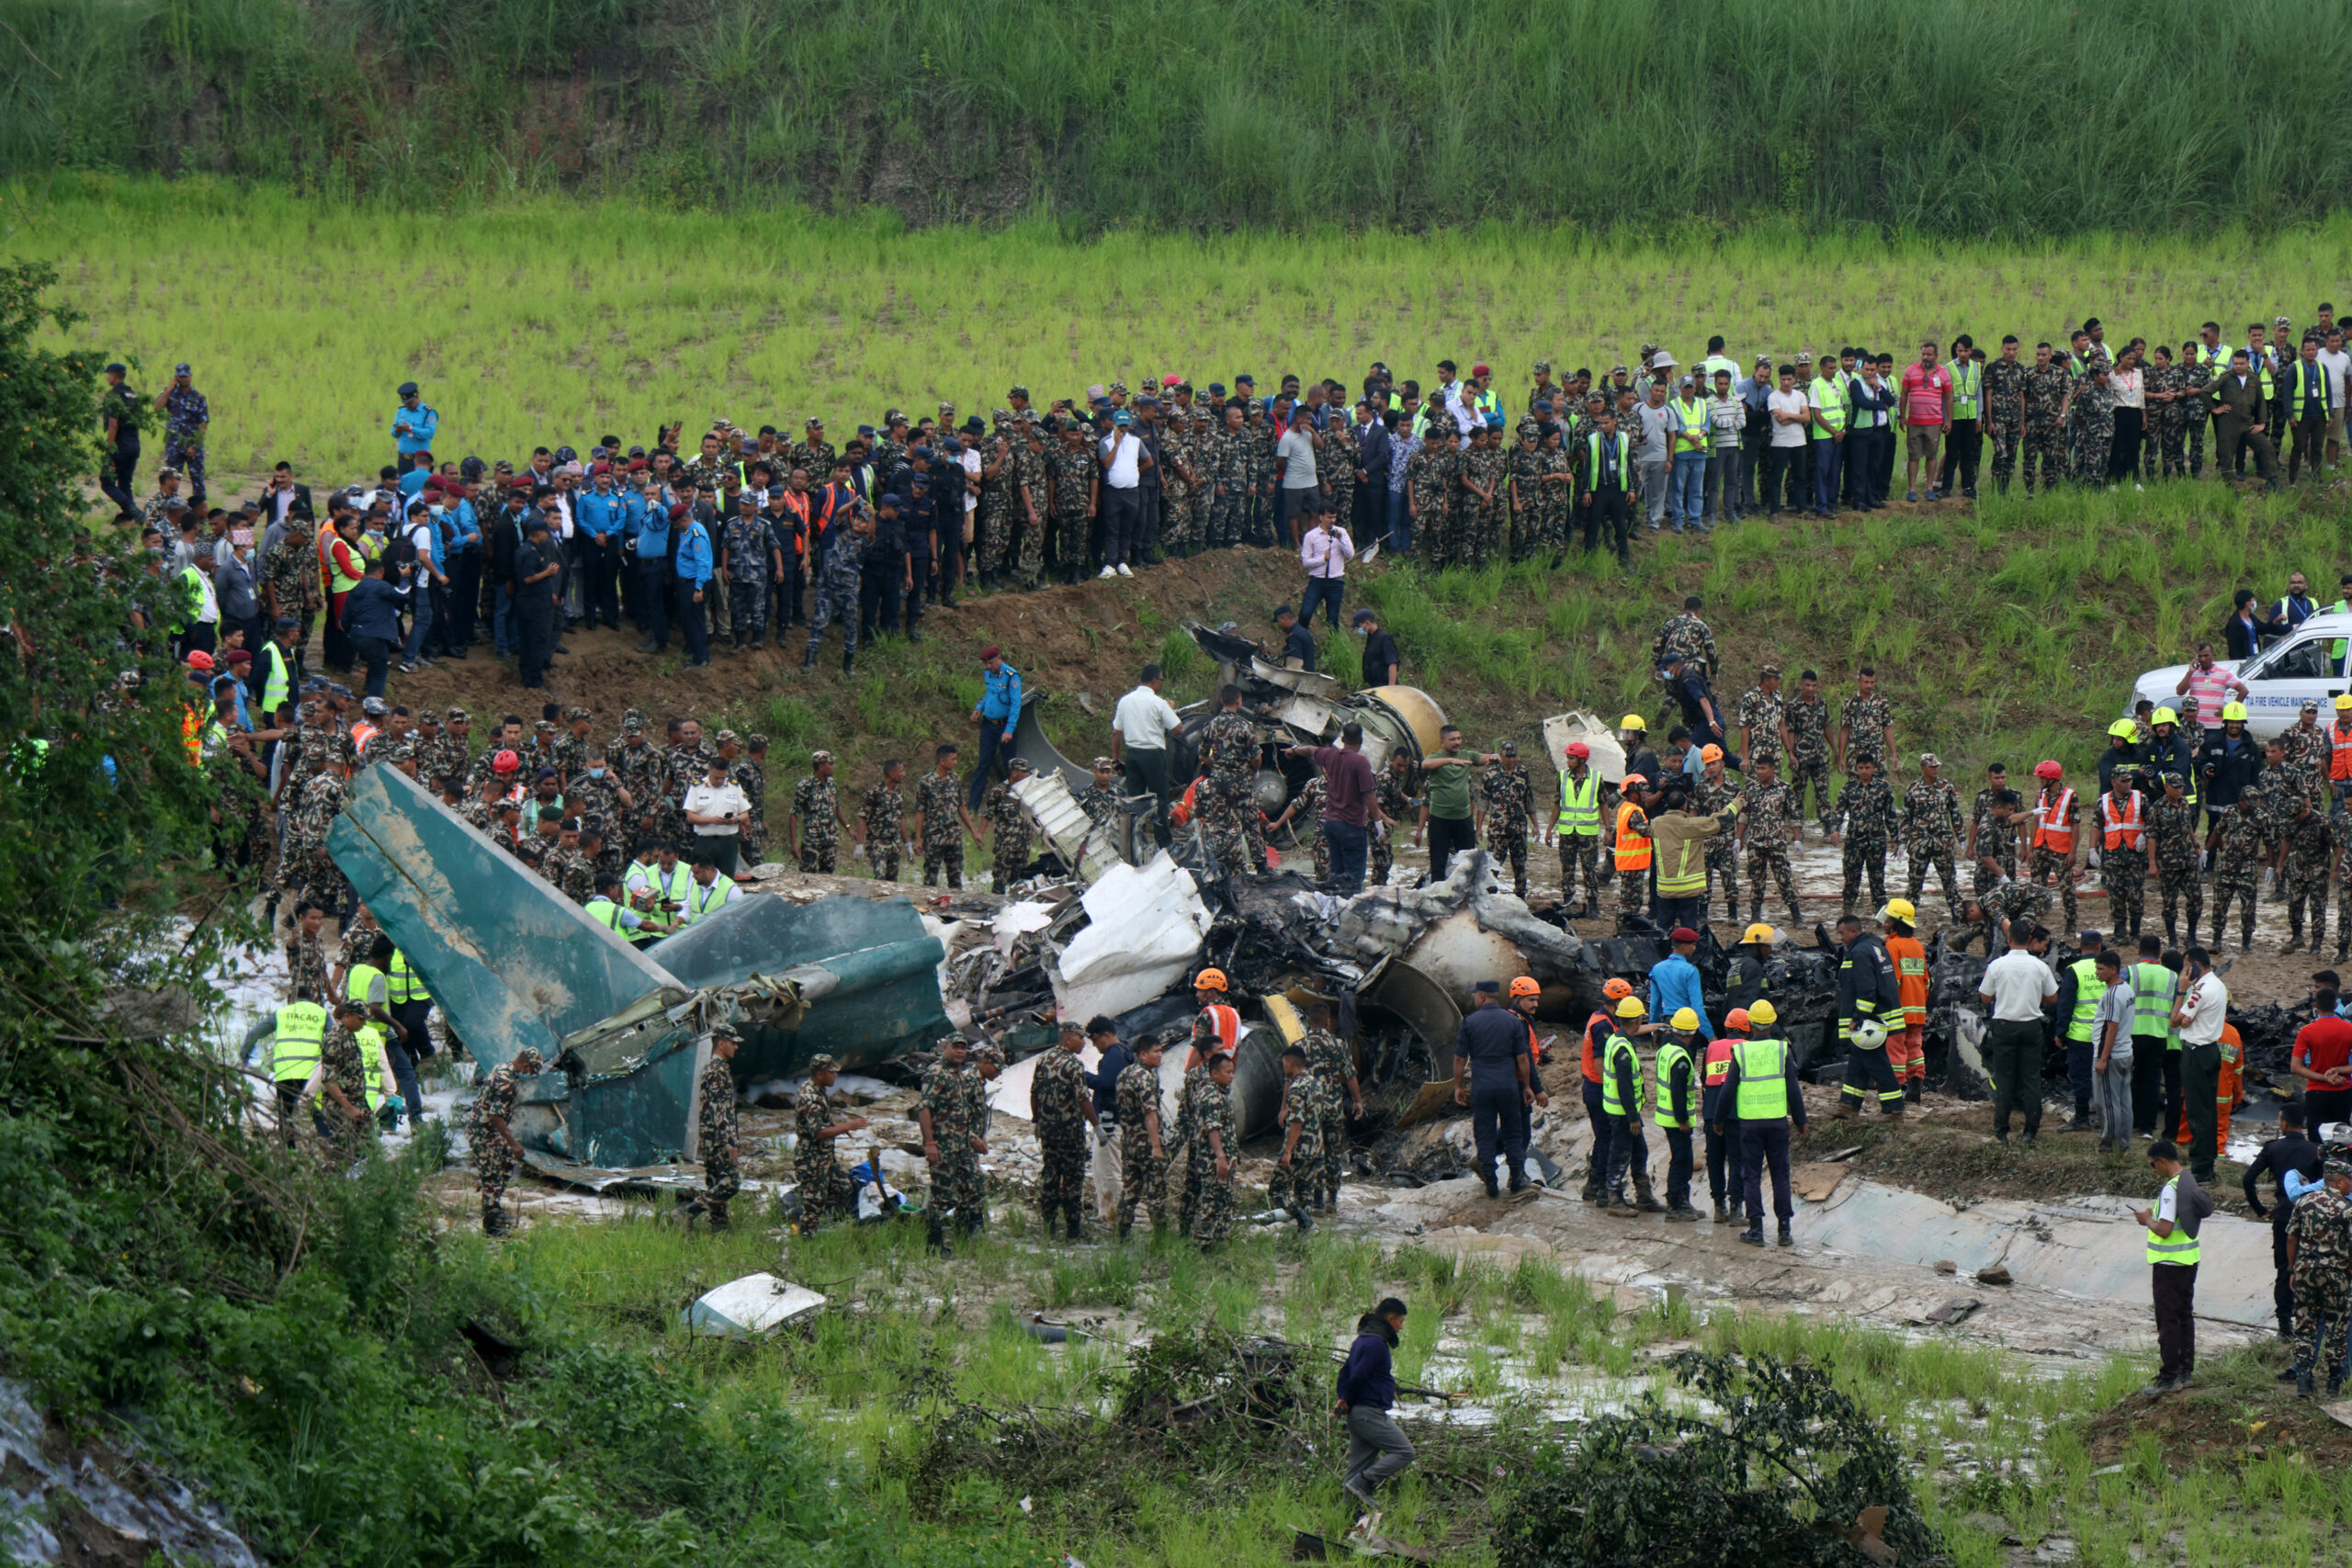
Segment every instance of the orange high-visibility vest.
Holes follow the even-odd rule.
[[[1928,966],[1924,946],[1914,937],[1887,936],[1883,942],[1896,972],[1900,1021],[1892,1027],[1923,1029],[1926,1020],[1928,987]]]
[[[1202,1010],[1211,1021],[1218,1037],[1221,1049],[1230,1053],[1237,1048],[1241,1023],[1238,1010],[1227,1004],[1212,1004]]]
[[[2069,855],[2074,848],[2075,831],[2070,823],[2075,800],[2074,789],[2067,787],[2060,790],[2054,799],[2045,792],[2038,797],[2034,809],[2035,829],[2031,841],[2033,847]]]
[[[1593,1034],[1594,1027],[1611,1022],[1610,1015],[1605,1011],[1596,1011],[1589,1020],[1584,1031],[1582,1042],[1581,1067],[1585,1080],[1594,1084],[1601,1083],[1603,1077],[1596,1051]]]
[[[1703,1061],[1703,1088],[1718,1089],[1727,1077],[1733,1056],[1734,1046],[1738,1043],[1735,1036],[1724,1035],[1710,1041],[1707,1045]]]
[[[1654,844],[1645,831],[1637,831],[1632,826],[1632,818],[1639,813],[1639,807],[1630,801],[1621,802],[1616,818],[1614,856],[1616,868],[1621,872],[1648,870],[1652,862]]]
[[[2346,728],[2340,723],[2329,731],[2331,747],[2329,773],[2332,781],[2352,780],[2352,729]]]
[[[2100,796],[2099,813],[2103,826],[2103,844],[2106,851],[2138,850],[2142,845],[2144,828],[2142,795],[2134,789],[2129,794],[2127,806],[2120,812],[2116,811],[2112,794]]]
[[[352,728],[351,734],[355,750],[364,756],[368,744],[379,731],[378,728],[364,721]]]

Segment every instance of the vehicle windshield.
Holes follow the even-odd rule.
[[[2245,678],[2251,680],[2317,680],[2330,678],[2334,673],[2333,662],[2328,656],[2328,640],[2315,637],[2302,640],[2267,655],[2256,664]]]

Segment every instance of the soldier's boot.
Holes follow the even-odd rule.
[[[1665,1206],[1656,1199],[1651,1181],[1646,1175],[1638,1175],[1634,1179],[1637,1197],[1634,1206],[1640,1213],[1665,1213]]]
[[[1287,1211],[1295,1221],[1299,1234],[1303,1235],[1311,1233],[1315,1227],[1315,1223],[1304,1203],[1293,1202]]]
[[[1579,1193],[1580,1200],[1589,1202],[1603,1201],[1601,1173],[1597,1169],[1589,1168],[1585,1183]]]
[[[485,1235],[501,1236],[510,1234],[513,1228],[511,1219],[502,1206],[495,1205],[484,1208],[482,1213],[482,1226]]]
[[[1081,1199],[1074,1198],[1069,1201],[1066,1211],[1068,1236],[1072,1243],[1090,1243],[1093,1238],[1092,1231],[1084,1217],[1084,1207]]]
[[[1481,1179],[1485,1193],[1489,1199],[1500,1197],[1500,1192],[1497,1179],[1489,1168],[1482,1173]]]
[[[1717,1200],[1713,1205],[1713,1222],[1718,1224],[1727,1224],[1731,1218],[1730,1212],[1725,1202]]]
[[[842,673],[845,678],[853,674],[854,655],[851,651],[845,650],[842,655]]]
[[[2300,928],[2290,930],[2290,939],[2279,949],[2281,956],[2301,951],[2303,946],[2303,935]],[[2312,944],[2316,952],[2317,943]]]
[[[1124,1245],[1129,1241],[1133,1228],[1132,1218],[1123,1218],[1117,1224],[1117,1240]]]
[[[1508,1190],[1514,1193],[1525,1190],[1530,1186],[1523,1164],[1517,1162],[1510,1162],[1509,1168]]]
[[[1750,924],[1760,922],[1763,905],[1763,897],[1759,894],[1751,900],[1748,920]],[[1736,919],[1735,911],[1735,923]]]
[[[1668,1210],[1666,1219],[1670,1223],[1695,1223],[1702,1217],[1699,1210],[1687,1202],[1671,1205]]]
[[[2300,1366],[2295,1369],[2296,1393],[2299,1397],[2307,1398],[2314,1397],[2316,1393],[2314,1378],[2311,1369]]]
[[[943,1258],[949,1258],[953,1256],[952,1250],[946,1242],[944,1220],[935,1213],[929,1217],[926,1236],[926,1248]]]
[[[1777,1234],[1777,1245],[1783,1247],[1793,1247],[1791,1220],[1783,1219],[1778,1222]]]
[[[1761,1217],[1751,1217],[1747,1227],[1738,1236],[1739,1241],[1752,1246],[1762,1247],[1765,1244]]]
[[[799,669],[804,672],[811,671],[815,667],[818,649],[812,642],[806,650]]]

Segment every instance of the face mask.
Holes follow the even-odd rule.
[[[1354,628],[1354,635],[1360,637],[1368,637],[1369,632],[1367,627],[1360,626]]]
[[[605,776],[606,770],[600,768],[591,768],[587,770],[590,778],[601,780]]]

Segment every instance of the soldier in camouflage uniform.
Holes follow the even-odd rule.
[[[281,854],[280,876],[283,893],[300,887],[307,899],[332,912],[345,908],[349,897],[349,885],[327,851],[327,833],[345,799],[345,783],[337,772],[327,765],[323,752],[316,758]]]
[[[2003,874],[2013,878],[2017,874],[2015,818],[2006,818],[1996,825],[1995,800],[2010,794],[2005,770],[1997,763],[1988,769],[1988,784],[1975,794],[1971,811],[1971,861],[1989,850],[1999,860]]]
[[[991,434],[979,444],[981,490],[977,509],[975,565],[984,586],[998,586],[1000,574],[1012,556],[1019,451],[1026,444],[1018,438],[1010,409],[996,409]]]
[[[2310,951],[2317,954],[2324,940],[2328,886],[2335,860],[2335,835],[2329,818],[2317,809],[2309,795],[2292,797],[2293,815],[2283,831],[2284,860],[2282,868],[2291,937],[2281,950],[2282,955],[2304,947],[2304,913],[2307,906],[2311,916]]]
[[[377,1143],[378,1124],[368,1102],[368,1055],[379,1051],[374,1032],[367,1029],[365,1010],[354,1001],[337,1007],[337,1020],[326,1032],[321,1048],[322,1091],[320,1108],[327,1131],[325,1156],[336,1168],[345,1167],[361,1158]]]
[[[2168,945],[2196,945],[2196,934],[2203,895],[2199,874],[2201,848],[2198,829],[2199,807],[2187,797],[2185,781],[2178,773],[2167,772],[2160,776],[2164,790],[2148,807],[2148,837],[2153,848],[2163,906],[2163,919]],[[2177,940],[2176,913],[2181,899],[2186,898],[2188,920],[2185,942]]]
[[[1527,852],[1534,807],[1532,776],[1520,766],[1515,740],[1506,739],[1498,745],[1497,765],[1483,769],[1479,779],[1490,853],[1511,866],[1515,895],[1524,900],[1528,893]]]
[[[780,481],[788,477],[788,468],[798,468],[807,474],[813,486],[826,483],[840,460],[834,446],[826,440],[822,419],[813,417],[805,423],[803,438],[790,447],[786,459],[789,468],[776,476]]]
[[[2075,388],[2069,412],[2075,437],[2075,481],[2088,487],[2104,486],[2112,453],[2118,393],[2109,382],[2109,364],[2104,358],[2094,358],[2085,378]]]
[[[1502,553],[1503,496],[1507,457],[1492,430],[1483,426],[1476,432],[1460,465],[1461,552],[1474,567],[1483,568],[1490,555]]]
[[[265,610],[273,626],[277,616],[291,616],[300,623],[292,650],[297,664],[304,658],[313,621],[323,602],[317,555],[307,522],[290,518],[286,531],[262,558],[258,577]]]
[[[1788,850],[1800,820],[1788,785],[1778,779],[1778,763],[1771,758],[1758,758],[1751,763],[1748,780],[1741,791],[1740,834],[1751,886],[1749,920],[1759,920],[1769,882],[1778,889],[1787,906],[1792,925],[1802,925]]]
[[[1318,883],[1327,882],[1330,875],[1330,852],[1322,831],[1322,818],[1327,791],[1326,781],[1318,773],[1303,787],[1268,830],[1270,838],[1288,837],[1296,845],[1306,848],[1310,853]]]
[[[1344,1178],[1349,1140],[1348,1119],[1351,1112],[1362,1115],[1361,1095],[1352,1051],[1333,1033],[1330,1004],[1318,1001],[1310,1004],[1306,1013],[1307,1031],[1300,1043],[1306,1053],[1310,1074],[1318,1080],[1318,1102],[1324,1113],[1318,1129],[1323,1162],[1317,1205],[1327,1212],[1334,1210]]]
[[[1007,763],[1008,779],[992,783],[983,797],[981,814],[993,838],[992,887],[1002,894],[1023,876],[1034,855],[1034,832],[1024,807],[1012,792],[1033,771],[1025,759],[1015,757]]]
[[[1048,455],[1051,494],[1051,526],[1046,552],[1066,583],[1075,581],[1091,558],[1091,521],[1095,509],[1094,494],[1098,475],[1091,439],[1085,426],[1067,417]]]
[[[1220,692],[1221,709],[1204,732],[1199,752],[1199,780],[1194,791],[1194,818],[1222,874],[1260,876],[1266,866],[1266,848],[1253,788],[1261,760],[1261,743],[1257,730],[1241,710],[1241,692],[1229,684]]]
[[[1544,452],[1541,443],[1542,428],[1532,417],[1521,421],[1516,429],[1517,440],[1506,455],[1505,474],[1510,492],[1510,559],[1515,562],[1531,558],[1544,545],[1543,512],[1544,502],[1541,482],[1545,468]]]
[[[739,495],[737,513],[724,525],[721,540],[729,585],[729,623],[732,647],[736,651],[764,647],[768,586],[780,563],[767,521],[757,510],[757,497],[748,490]]]
[[[1239,542],[1247,514],[1249,500],[1249,463],[1242,412],[1238,407],[1227,407],[1218,417],[1223,423],[1204,435],[1199,444],[1200,460],[1196,470],[1210,491],[1210,504],[1204,544],[1212,548],[1230,548]]]
[[[1052,514],[1050,480],[1051,451],[1041,420],[1035,410],[1023,411],[1014,458],[1016,544],[1014,547],[1015,570],[1019,587],[1031,590],[1041,583],[1047,525]]]
[[[2026,919],[2041,919],[2048,916],[2051,901],[2050,891],[2032,883],[2002,879],[1996,861],[1987,856],[1980,857],[1978,892],[1968,907],[1968,917],[1981,924],[1988,955],[1996,956],[2003,951],[2000,923]],[[1953,938],[1954,949],[1963,946],[1968,938],[1965,934]]]
[[[1801,822],[1805,807],[1807,787],[1812,789],[1814,808],[1826,834],[1832,813],[1828,784],[1831,759],[1827,705],[1818,693],[1816,676],[1810,671],[1801,675],[1798,694],[1785,703],[1784,715],[1792,747],[1787,781],[1792,816]]]
[[[1316,1205],[1323,1166],[1322,1134],[1328,1113],[1322,1080],[1308,1069],[1306,1052],[1295,1043],[1285,1048],[1281,1059],[1284,1077],[1278,1121],[1284,1141],[1269,1182],[1269,1197],[1272,1208],[1289,1210],[1302,1232],[1313,1229],[1308,1211]]]
[[[325,911],[318,906],[305,901],[294,912],[294,931],[287,945],[289,1000],[306,995],[315,998],[330,996],[324,940],[322,934]]]
[[[1057,1043],[1040,1057],[1032,1088],[1032,1116],[1042,1153],[1038,1197],[1046,1241],[1053,1240],[1057,1217],[1067,1215],[1066,1237],[1074,1243],[1085,1238],[1083,1210],[1088,1160],[1087,1128],[1095,1122],[1092,1101],[1080,1054],[1085,1043],[1083,1028],[1074,1022],[1062,1025]]]
[[[2290,1280],[2297,1333],[2293,1366],[2300,1395],[2313,1396],[2323,1376],[2329,1399],[2340,1395],[2346,1375],[2346,1321],[2352,1314],[2352,1164],[2331,1158],[2323,1164],[2321,1190],[2308,1191],[2294,1202],[2285,1226],[2292,1258]]]
[[[542,1060],[536,1047],[526,1045],[507,1063],[495,1067],[486,1077],[469,1112],[468,1123],[469,1157],[477,1174],[484,1233],[494,1236],[511,1231],[512,1224],[503,1206],[503,1194],[511,1181],[521,1150],[509,1124],[517,1105],[522,1077],[538,1074]]]
[[[1781,689],[1781,672],[1778,667],[1767,664],[1759,670],[1758,684],[1743,694],[1738,702],[1735,724],[1746,732],[1744,745],[1749,763],[1766,757],[1781,762],[1785,753],[1782,733],[1785,723],[1787,701]]]
[[[833,777],[835,760],[831,751],[818,750],[811,754],[811,773],[796,783],[788,828],[799,868],[805,874],[835,874],[837,865],[840,829],[843,824]]]
[[[804,1227],[812,1225],[830,1214],[851,1211],[855,1194],[848,1172],[839,1162],[834,1146],[837,1139],[866,1129],[870,1122],[864,1117],[837,1118],[827,1093],[839,1076],[838,1059],[830,1054],[820,1054],[809,1061],[807,1077],[795,1101],[795,1173]]]
[[[2242,789],[2236,807],[2223,816],[2214,842],[2212,863],[2213,906],[2213,946],[2219,947],[2226,941],[2228,911],[2233,899],[2239,901],[2241,911],[2242,951],[2251,951],[2259,876],[2266,858],[2267,833],[2263,817],[2263,788],[2251,783]]]
[[[684,787],[673,779],[669,753],[647,740],[645,715],[633,707],[624,715],[620,745],[608,750],[608,761],[633,800],[631,830],[623,837],[633,841],[648,836],[658,841],[677,841],[684,834],[680,803]]]
[[[1274,547],[1288,543],[1273,538],[1274,489],[1278,468],[1275,456],[1278,434],[1273,423],[1261,407],[1254,402],[1246,408],[1242,434],[1251,511],[1243,531],[1250,543]]]
[[[2110,794],[2102,797],[2096,813],[2098,840],[2104,846],[2111,831],[2124,840],[2101,851],[2102,879],[2109,892],[2112,936],[2138,938],[2144,913],[2145,882],[2154,854],[2145,829],[2148,801],[2137,789],[2138,768],[2122,764],[2110,774]],[[2135,820],[2143,824],[2136,837],[2124,825]]]
[[[2193,343],[2184,345],[2179,390],[2186,394],[2176,405],[2182,409],[2186,428],[2186,470],[2190,478],[2201,477],[2204,451],[2204,440],[2210,415],[2210,390],[2216,373],[2215,366],[2197,353],[2200,345]]]
[[[930,1165],[930,1190],[926,1205],[931,1246],[944,1250],[944,1229],[951,1213],[959,1230],[970,1235],[980,1229],[985,1218],[985,1186],[978,1157],[985,1151],[986,1101],[983,1082],[967,1062],[967,1041],[959,1033],[939,1042],[939,1060],[925,1073],[916,1112]]]
[[[556,844],[541,859],[538,869],[541,875],[569,899],[582,908],[594,895],[595,865],[579,848],[580,822],[575,818],[562,819]]]
[[[1198,544],[1193,531],[1193,500],[1195,488],[1194,445],[1190,413],[1180,407],[1170,410],[1159,454],[1166,519],[1161,536],[1162,550],[1172,559],[1194,554]]]
[[[1719,669],[1719,651],[1711,628],[1699,613],[1704,607],[1702,599],[1692,595],[1685,600],[1683,610],[1662,624],[1653,641],[1652,666],[1662,671],[1676,656],[1702,664],[1710,677]]]
[[[698,1150],[704,1168],[704,1190],[685,1209],[689,1226],[697,1218],[706,1219],[713,1232],[729,1229],[730,1200],[741,1190],[737,1091],[731,1062],[741,1043],[733,1029],[723,1027],[711,1032],[711,1057],[698,1077]]]
[[[956,773],[958,752],[955,747],[942,745],[938,750],[934,773],[926,776],[917,789],[916,799],[925,887],[944,885],[952,889],[962,888],[963,833],[970,826],[965,805],[965,785]]]
[[[1349,412],[1335,393],[1325,429],[1317,440],[1317,472],[1327,487],[1323,504],[1335,528],[1348,525],[1352,519],[1360,434],[1350,422]],[[1498,472],[1497,517],[1500,519],[1500,476]],[[1500,549],[1499,532],[1494,547]]]
[[[1395,835],[1415,819],[1421,796],[1418,770],[1407,752],[1401,749],[1392,753],[1376,784],[1375,799],[1386,821],[1375,829],[1370,847],[1370,886],[1385,886],[1395,862]]]
[[[2072,389],[2070,373],[2065,365],[2051,358],[2048,348],[2037,346],[2035,364],[2022,376],[2024,432],[2023,477],[2025,495],[2032,496],[2038,473],[2044,491],[2056,488],[2064,468],[2066,404]]]
[[[2172,359],[2168,348],[2159,344],[2152,352],[2152,362],[2143,374],[2143,389],[2149,438],[2143,452],[2142,476],[2149,480],[2187,477],[2184,440],[2188,420],[2188,404],[2182,395],[2187,389],[2187,372]]]
[[[564,803],[569,815],[584,824],[592,818],[605,827],[604,845],[592,863],[596,871],[620,875],[628,859],[622,844],[626,825],[633,819],[634,795],[626,791],[599,747],[591,750],[583,760],[582,770],[564,784]]]
[[[2014,336],[2005,338],[2000,356],[1985,366],[1981,378],[1984,427],[1992,444],[1991,471],[1998,490],[2005,494],[2016,468],[2024,421],[2026,365],[2016,356],[2018,346]]]
[[[1940,778],[1940,760],[1933,753],[1923,753],[1920,759],[1922,776],[1906,789],[1903,807],[1901,833],[1906,858],[1906,897],[1917,908],[1924,890],[1928,873],[1932,865],[1952,919],[1957,922],[1963,897],[1956,881],[1955,859],[1963,829],[1961,807],[1954,786]]]
[[[1452,425],[1431,423],[1420,447],[1407,462],[1405,474],[1416,552],[1424,570],[1440,570],[1460,556],[1453,533],[1451,512],[1456,460]]]
[[[1078,795],[1076,803],[1093,825],[1111,834],[1114,842],[1118,841],[1123,813],[1117,778],[1117,763],[1109,756],[1098,756],[1091,760],[1091,783]]]
[[[905,770],[903,761],[894,758],[886,760],[882,780],[864,792],[860,817],[869,864],[876,879],[895,881],[899,879],[903,839],[904,803],[902,790]]]
[[[584,772],[590,752],[597,749],[592,738],[594,716],[591,710],[576,705],[565,710],[566,731],[555,739],[550,749],[549,761],[561,777],[568,780]]]
[[[1725,831],[1708,838],[1704,847],[1704,863],[1712,888],[1720,885],[1725,899],[1726,919],[1735,922],[1738,919],[1737,844],[1734,834]],[[1695,815],[1719,815],[1732,808],[1741,793],[1729,777],[1718,748],[1709,747],[1719,753],[1714,761],[1703,762],[1702,774],[1693,782],[1689,810]],[[1702,894],[1702,915],[1703,919],[1708,895]]]
[[[1234,1161],[1238,1152],[1229,1091],[1235,1070],[1232,1056],[1219,1054],[1208,1067],[1200,1089],[1193,1097],[1191,1140],[1188,1146],[1188,1196],[1197,1190],[1196,1204],[1188,1232],[1205,1249],[1228,1238],[1238,1211],[1238,1195],[1233,1178]]]
[[[1115,1085],[1117,1119],[1120,1129],[1121,1186],[1115,1221],[1120,1240],[1128,1236],[1138,1202],[1148,1207],[1154,1231],[1165,1228],[1168,1217],[1167,1148],[1160,1122],[1161,1098],[1159,1072],[1163,1054],[1162,1041],[1153,1037],[1139,1047],[1136,1060],[1123,1070]]]
[[[1844,833],[1841,859],[1843,876],[1841,913],[1850,915],[1856,911],[1858,891],[1867,872],[1872,903],[1883,905],[1886,899],[1884,870],[1890,835],[1895,825],[1895,807],[1890,787],[1877,774],[1874,755],[1865,750],[1853,757],[1854,781],[1841,791],[1838,806],[1838,825],[1830,830]]]

